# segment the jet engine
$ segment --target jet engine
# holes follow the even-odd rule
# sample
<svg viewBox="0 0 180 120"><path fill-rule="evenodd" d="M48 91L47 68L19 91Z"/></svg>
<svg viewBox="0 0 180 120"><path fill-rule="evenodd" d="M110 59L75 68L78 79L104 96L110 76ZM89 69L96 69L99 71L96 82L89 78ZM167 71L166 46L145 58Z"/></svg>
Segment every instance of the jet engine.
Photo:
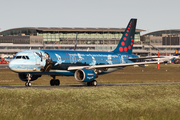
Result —
<svg viewBox="0 0 180 120"><path fill-rule="evenodd" d="M21 80L24 81L28 81L28 78L27 73L19 73L18 75ZM42 76L40 75L31 75L31 81L33 81L37 79L39 79L37 78Z"/></svg>
<svg viewBox="0 0 180 120"><path fill-rule="evenodd" d="M74 75L75 79L80 82L89 82L95 79L96 77L96 75L94 71L90 69L79 69L78 71L77 69Z"/></svg>

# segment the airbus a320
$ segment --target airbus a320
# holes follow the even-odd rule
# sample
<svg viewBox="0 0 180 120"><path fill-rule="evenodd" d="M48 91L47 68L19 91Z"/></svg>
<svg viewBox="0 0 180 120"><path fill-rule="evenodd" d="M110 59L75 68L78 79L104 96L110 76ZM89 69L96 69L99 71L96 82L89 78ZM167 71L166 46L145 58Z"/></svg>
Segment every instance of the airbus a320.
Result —
<svg viewBox="0 0 180 120"><path fill-rule="evenodd" d="M80 82L87 82L87 86L96 86L97 84L96 78L100 75L115 71L124 67L129 66L138 65L142 65L156 63L159 61L143 62L138 62L139 58L137 55L132 54L136 24L137 19L131 19L128 24L121 39L120 40L117 46L114 50L110 52L102 51L87 51L65 50L28 50L22 51L17 53L9 63L9 68L13 71L18 73L20 79L25 82L25 86L31 86L31 81L36 80L43 75L49 75L53 78L49 81L51 86L60 86L60 80L56 79L56 76L74 76L75 79Z"/></svg>

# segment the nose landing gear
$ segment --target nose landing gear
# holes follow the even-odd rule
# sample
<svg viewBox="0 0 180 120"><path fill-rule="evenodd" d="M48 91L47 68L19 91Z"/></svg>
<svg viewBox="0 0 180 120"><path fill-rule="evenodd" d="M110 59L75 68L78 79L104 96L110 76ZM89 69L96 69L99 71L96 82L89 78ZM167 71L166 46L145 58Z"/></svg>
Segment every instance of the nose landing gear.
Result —
<svg viewBox="0 0 180 120"><path fill-rule="evenodd" d="M27 76L27 80L28 80L25 84L25 86L31 87L31 81L30 83L31 78L31 74L28 73Z"/></svg>

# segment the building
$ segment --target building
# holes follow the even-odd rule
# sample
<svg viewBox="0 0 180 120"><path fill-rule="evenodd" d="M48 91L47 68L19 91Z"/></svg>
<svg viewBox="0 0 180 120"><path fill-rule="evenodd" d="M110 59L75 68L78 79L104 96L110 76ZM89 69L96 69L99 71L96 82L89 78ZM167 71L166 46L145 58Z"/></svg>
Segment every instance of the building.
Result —
<svg viewBox="0 0 180 120"><path fill-rule="evenodd" d="M32 36L23 34L20 34L16 35L0 35L0 43L5 43L20 44L43 44L43 37L41 36Z"/></svg>
<svg viewBox="0 0 180 120"><path fill-rule="evenodd" d="M180 48L180 29L174 29L170 30L164 30L156 31L145 34L141 36L141 41L143 45L144 43L144 49L150 52L148 53L151 55L157 54L157 50L158 51L163 54L166 55L174 54L175 50Z"/></svg>
<svg viewBox="0 0 180 120"><path fill-rule="evenodd" d="M7 30L0 32L0 54L4 53L8 53L10 54L15 53L22 50L29 49L63 49L68 50L73 48L75 44L76 36L77 33L77 50L95 50L100 51L104 50L109 51L113 50L119 42L125 30L125 28L36 28L26 27L24 28L16 28ZM145 30L137 29L136 30L135 38L134 40L135 44L139 44L141 43L140 38L140 32Z"/></svg>
<svg viewBox="0 0 180 120"><path fill-rule="evenodd" d="M7 30L0 32L0 54L14 54L22 50L31 49L58 49L69 50L74 48L75 43L77 34L77 50L87 50L106 51L110 51L114 50L122 36L124 32L125 28L41 28L37 28L25 27L23 28L16 28ZM164 30L151 32L140 36L140 32L145 31L140 29L136 29L135 39L134 40L133 53L142 56L155 55L159 52L164 55L169 55L174 53L177 48L180 48L180 30Z"/></svg>
<svg viewBox="0 0 180 120"><path fill-rule="evenodd" d="M180 36L180 30L176 30L172 29L173 30L164 30L156 31L145 34L141 36L141 40L143 43L144 44L159 45L180 45L180 42L177 42Z"/></svg>

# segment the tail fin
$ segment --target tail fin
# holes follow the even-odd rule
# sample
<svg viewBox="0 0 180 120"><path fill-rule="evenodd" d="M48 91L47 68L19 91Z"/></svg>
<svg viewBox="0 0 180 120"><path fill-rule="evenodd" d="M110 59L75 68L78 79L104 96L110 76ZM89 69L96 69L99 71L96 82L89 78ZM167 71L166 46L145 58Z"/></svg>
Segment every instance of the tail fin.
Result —
<svg viewBox="0 0 180 120"><path fill-rule="evenodd" d="M178 56L179 55L178 51L179 53L179 48L177 48L174 54L174 56Z"/></svg>
<svg viewBox="0 0 180 120"><path fill-rule="evenodd" d="M175 59L174 57L171 61L171 63L173 63L174 65L175 61Z"/></svg>
<svg viewBox="0 0 180 120"><path fill-rule="evenodd" d="M117 46L115 50L111 52L117 53L121 53L132 54L133 47L134 41L134 36L136 27L136 23L137 19L131 19L127 27L126 28L124 33Z"/></svg>

